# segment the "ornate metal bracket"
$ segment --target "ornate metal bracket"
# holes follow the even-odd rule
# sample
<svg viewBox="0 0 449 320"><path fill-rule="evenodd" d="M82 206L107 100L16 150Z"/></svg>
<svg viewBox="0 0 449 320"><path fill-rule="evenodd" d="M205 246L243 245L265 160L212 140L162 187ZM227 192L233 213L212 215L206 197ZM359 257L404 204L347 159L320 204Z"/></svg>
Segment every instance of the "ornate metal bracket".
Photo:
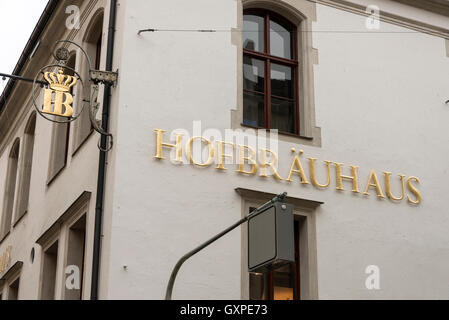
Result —
<svg viewBox="0 0 449 320"><path fill-rule="evenodd" d="M91 86L91 92L92 92L90 100L90 106L91 106L89 114L90 120L95 131L109 138L109 146L105 149L104 150L101 146L100 140L98 143L98 148L102 151L107 152L111 150L113 146L113 135L103 130L101 126L101 120L97 120L96 115L98 112L100 104L97 100L99 88L97 84Z"/></svg>
<svg viewBox="0 0 449 320"><path fill-rule="evenodd" d="M34 95L33 96L34 105L40 115L41 115L48 120L60 123L67 123L76 120L82 112L85 103L88 103L89 109L89 118L94 130L98 132L99 134L107 137L109 141L107 149L102 148L99 141L98 146L99 150L106 152L112 149L113 143L113 136L102 128L101 124L101 120L97 120L96 116L98 112L100 105L97 99L99 88L99 84L114 86L115 87L118 77L118 72L105 71L97 70L93 70L90 58L85 50L75 42L68 40L59 40L53 45L52 52L53 57L58 61L58 64L47 66L41 69L34 79L33 88L33 93L35 93L34 86L35 85L42 82L37 77L44 75L43 70L45 69L57 67L68 69L76 75L76 79L81 82L83 89L83 93L82 106L79 112L75 115L68 115L65 120L54 119L44 115L44 114L39 108ZM77 47L85 56L89 70L89 81L92 83L90 92L91 96L87 97L88 90L82 80L81 75L71 68L65 66L65 62L69 59L69 52L67 44L71 44ZM60 77L57 80L53 79L50 81L58 82L54 85L65 85L62 68ZM64 116L64 115L51 112L53 114L60 116ZM57 46L62 43L65 44L56 49ZM50 94L47 98L51 99Z"/></svg>
<svg viewBox="0 0 449 320"><path fill-rule="evenodd" d="M118 72L107 71L91 70L90 71L90 78L93 83L96 84L102 83L103 84L108 84L115 87L116 82L118 77Z"/></svg>

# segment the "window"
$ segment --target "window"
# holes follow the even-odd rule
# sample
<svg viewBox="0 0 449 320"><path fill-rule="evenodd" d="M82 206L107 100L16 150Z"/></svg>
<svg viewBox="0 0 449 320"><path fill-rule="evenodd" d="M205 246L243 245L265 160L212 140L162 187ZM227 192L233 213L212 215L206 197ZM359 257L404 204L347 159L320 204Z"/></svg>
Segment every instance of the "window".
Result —
<svg viewBox="0 0 449 320"><path fill-rule="evenodd" d="M42 300L51 300L55 299L55 294L56 276L58 257L58 241L56 241L44 251L42 270L41 297Z"/></svg>
<svg viewBox="0 0 449 320"><path fill-rule="evenodd" d="M20 278L21 272L23 265L23 261L16 261L13 265L9 267L5 273L4 273L0 282L3 287L3 289L0 285L0 300L4 299L5 300L18 300L20 292Z"/></svg>
<svg viewBox="0 0 449 320"><path fill-rule="evenodd" d="M258 10L253 9L244 11L243 20L243 125L272 129L277 129L281 132L295 134L299 134L298 82L298 61L296 43L296 27L284 18L268 10Z"/></svg>
<svg viewBox="0 0 449 320"><path fill-rule="evenodd" d="M37 114L33 113L30 118L25 129L23 149L23 156L21 162L21 170L18 192L18 197L15 218L16 223L20 218L24 216L28 209L28 205L29 197L31 174L33 154L34 144L34 137L36 121L36 115Z"/></svg>
<svg viewBox="0 0 449 320"><path fill-rule="evenodd" d="M1 233L0 237L1 239L5 238L7 234L9 234L11 227L12 216L16 185L18 164L19 153L20 145L20 140L16 139L11 149L9 156L7 172L5 191L3 212L1 224Z"/></svg>
<svg viewBox="0 0 449 320"><path fill-rule="evenodd" d="M53 128L52 135L51 158L49 166L49 170L48 183L50 183L62 170L66 166L67 160L68 143L70 136L70 123L54 123Z"/></svg>
<svg viewBox="0 0 449 320"><path fill-rule="evenodd" d="M86 246L88 211L91 193L87 192L83 192L72 204L36 241L42 248L40 287L40 299L45 300L79 300L89 298L88 293L84 290L86 281L85 275L86 269L86 254L87 250Z"/></svg>
<svg viewBox="0 0 449 320"><path fill-rule="evenodd" d="M101 61L103 24L103 13L102 11L93 18L91 23L87 30L84 40L84 47L91 60L92 68L99 70ZM77 127L76 130L76 136L74 142L74 154L78 149L87 139L93 130L93 128L90 120L89 109L85 106L79 118L76 122ZM89 71L87 65L85 65L82 73L84 79L89 79ZM80 101L79 103L80 107L82 105ZM88 95L90 98L90 93Z"/></svg>
<svg viewBox="0 0 449 320"><path fill-rule="evenodd" d="M69 282L69 286L65 285L65 291L64 300L81 300L82 296L83 286L82 288L83 281L85 249L86 223L86 217L85 215L68 228L68 245L67 249L66 270L70 271L66 273L66 282Z"/></svg>
<svg viewBox="0 0 449 320"><path fill-rule="evenodd" d="M12 282L9 286L8 291L8 300L18 300L19 294L19 290L20 278L18 278Z"/></svg>
<svg viewBox="0 0 449 320"><path fill-rule="evenodd" d="M101 34L97 35L97 40L95 50L95 62L94 68L97 70L101 69L100 68L101 51L102 41L102 35L101 30L100 28L100 33Z"/></svg>
<svg viewBox="0 0 449 320"><path fill-rule="evenodd" d="M68 148L70 136L70 123L54 123L53 127L52 136L52 141L51 156L49 172L48 183L50 183L62 170L66 166L68 157ZM76 64L76 55L72 54L67 62L67 66L75 70ZM69 69L65 69L65 73L68 75L74 76L74 72ZM61 117L56 117L61 121L66 121L66 119ZM70 92L73 96L73 86L70 90ZM74 105L75 109L77 107Z"/></svg>
<svg viewBox="0 0 449 320"><path fill-rule="evenodd" d="M278 269L265 274L254 273L250 273L249 277L250 293L249 291L250 300L300 300L300 274L299 265L300 267L299 258L299 221L294 221L295 243L295 263L285 265ZM251 207L250 212L255 209Z"/></svg>
<svg viewBox="0 0 449 320"><path fill-rule="evenodd" d="M288 197L286 201L293 206L294 222L294 232L295 262L265 274L248 272L248 228L241 228L242 242L242 263L241 268L242 287L241 287L243 299L260 299L264 300L273 299L282 299L291 300L295 299L308 300L318 298L317 251L316 232L316 210L322 203L317 201ZM268 193L242 188L236 188L236 192L241 196L244 201L241 213L242 217L246 216L256 208L273 198L275 194Z"/></svg>

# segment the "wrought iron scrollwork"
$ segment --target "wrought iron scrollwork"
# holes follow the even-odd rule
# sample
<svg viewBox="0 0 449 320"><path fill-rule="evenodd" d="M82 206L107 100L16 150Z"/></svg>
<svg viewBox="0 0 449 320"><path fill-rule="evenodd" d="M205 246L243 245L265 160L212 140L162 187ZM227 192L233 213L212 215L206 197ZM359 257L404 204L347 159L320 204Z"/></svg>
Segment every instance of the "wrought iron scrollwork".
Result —
<svg viewBox="0 0 449 320"><path fill-rule="evenodd" d="M88 103L89 109L89 118L93 128L97 132L101 135L106 137L108 144L107 149L103 149L99 141L98 148L102 151L106 152L112 149L113 143L113 138L112 134L106 131L102 126L101 120L97 120L96 116L100 108L100 104L97 99L99 88L99 84L115 86L118 76L117 72L94 70L89 56L85 50L75 42L68 40L58 40L53 46L51 51L53 56L58 62L58 64L52 64L41 69L34 79L33 86L33 103L39 114L49 121L61 123L67 123L78 119L84 107L84 103ZM78 113L63 120L54 119L47 116L40 110L36 101L35 94L36 91L34 86L39 83L38 77L44 75L43 70L56 67L67 69L74 73L82 85L83 93L82 105L80 110ZM89 81L92 83L90 93L90 97L86 97L89 90L86 90L86 84L82 79L81 75L72 68L66 66L66 62L69 58L69 52L67 48L70 44L74 45L82 52L86 59L89 71Z"/></svg>
<svg viewBox="0 0 449 320"><path fill-rule="evenodd" d="M99 89L98 84L91 85L90 110L89 114L90 120L95 131L96 131L102 135L107 137L107 140L109 140L109 144L107 148L106 149L102 148L101 143L101 138L98 143L98 148L102 151L107 152L112 149L113 145L113 138L112 134L109 133L104 130L101 126L101 120L96 119L96 116L99 110L99 102L97 101L98 93Z"/></svg>

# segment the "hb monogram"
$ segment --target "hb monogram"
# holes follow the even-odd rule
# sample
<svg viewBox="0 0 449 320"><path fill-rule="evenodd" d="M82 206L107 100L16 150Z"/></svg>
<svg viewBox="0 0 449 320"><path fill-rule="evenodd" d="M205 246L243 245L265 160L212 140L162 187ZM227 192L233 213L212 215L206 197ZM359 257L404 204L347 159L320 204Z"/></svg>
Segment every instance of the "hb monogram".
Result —
<svg viewBox="0 0 449 320"><path fill-rule="evenodd" d="M70 118L73 114L73 107L72 109L73 98L69 91L77 82L77 78L64 74L62 68L59 68L59 72L57 74L53 72L44 72L44 78L49 84L50 89L44 89L44 105L42 111L44 113L60 116L66 117ZM52 100L53 96L54 92L54 100ZM52 105L54 106L52 111ZM64 107L64 113L63 110L63 105Z"/></svg>

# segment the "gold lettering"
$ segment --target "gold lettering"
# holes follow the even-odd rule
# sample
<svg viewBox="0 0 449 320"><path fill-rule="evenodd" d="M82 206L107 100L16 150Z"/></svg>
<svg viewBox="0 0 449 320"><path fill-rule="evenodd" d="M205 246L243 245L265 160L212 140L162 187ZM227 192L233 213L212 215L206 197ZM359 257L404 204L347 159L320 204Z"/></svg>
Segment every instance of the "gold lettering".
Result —
<svg viewBox="0 0 449 320"><path fill-rule="evenodd" d="M353 166L351 165L352 176L350 176L342 175L342 168L343 164L333 162L336 166L336 175L337 187L336 189L340 191L344 191L342 184L342 180L344 179L351 180L353 185L352 190L352 192L357 193L359 193L358 184L358 177L357 172L358 166Z"/></svg>
<svg viewBox="0 0 449 320"><path fill-rule="evenodd" d="M153 158L165 160L166 158L163 157L163 153L162 148L165 147L176 148L176 156L175 161L180 162L182 162L182 144L181 146L182 138L183 134L176 134L176 145L168 143L164 143L163 140L163 133L167 131L159 129L155 129L156 135L157 133L156 140L156 154Z"/></svg>
<svg viewBox="0 0 449 320"><path fill-rule="evenodd" d="M188 142L186 144L186 155L189 159L190 163L191 163L198 166L205 167L209 166L213 163L214 159L214 148L210 140L207 139L203 137L197 136L190 138ZM193 144L196 139L200 139L200 141L205 141L209 148L209 156L208 160L204 163L198 163L194 160L192 152Z"/></svg>
<svg viewBox="0 0 449 320"><path fill-rule="evenodd" d="M404 197L405 192L404 181L405 176L400 174L398 176L400 177L401 185L402 192L401 197L398 198L393 195L391 191L391 186L390 177L392 173L390 172L384 172L385 177L386 193L389 198L393 200L397 200L399 201L403 199Z"/></svg>
<svg viewBox="0 0 449 320"><path fill-rule="evenodd" d="M307 158L309 159L310 173L310 177L313 185L320 188L326 188L330 185L331 179L330 174L331 168L331 164L332 162L325 160L327 161L323 161L327 164L327 170L328 174L327 183L323 185L318 183L316 176L315 167L316 158Z"/></svg>
<svg viewBox="0 0 449 320"><path fill-rule="evenodd" d="M73 102L73 98L71 94L67 92L55 91L48 89L44 89L44 104L42 112L59 116L70 117L73 115L73 108L70 106ZM56 100L52 101L53 91L55 94L55 99ZM54 109L55 110L51 111L51 106L54 102ZM65 108L65 112L62 114L62 106L66 107Z"/></svg>
<svg viewBox="0 0 449 320"><path fill-rule="evenodd" d="M51 109L52 101L52 95L54 91L50 89L44 89L44 103L43 107L42 112L51 114L52 113Z"/></svg>
<svg viewBox="0 0 449 320"><path fill-rule="evenodd" d="M258 167L257 163L255 160L256 156L256 152L251 147L243 145L238 145L238 170L235 171L243 174L247 174L252 175L257 173ZM250 171L245 171L245 159L249 165L250 165L251 169ZM246 148L249 152L249 153L247 157L244 156L245 152L244 152Z"/></svg>
<svg viewBox="0 0 449 320"><path fill-rule="evenodd" d="M235 144L233 143L221 141L218 141L217 143L218 155L218 166L215 168L221 170L226 170L228 169L224 167L224 164L225 158L233 158L233 154L226 154L224 153L224 149L225 145L229 145L232 146L233 150L235 148Z"/></svg>
<svg viewBox="0 0 449 320"><path fill-rule="evenodd" d="M283 180L278 173L276 169L276 166L278 162L278 158L277 154L267 149L262 149L261 147L260 151L261 151L260 155L261 157L260 162L260 166L261 170L260 177L268 177L267 172L267 167L271 168L274 177L279 180ZM271 153L272 162L267 162L267 153Z"/></svg>
<svg viewBox="0 0 449 320"><path fill-rule="evenodd" d="M73 114L73 110L71 106L73 102L73 98L71 94L67 92L56 92L55 102L55 113L60 114L63 116L67 117L71 117ZM64 106L65 110L64 114L62 114L62 106ZM63 97L65 97L65 101L63 103ZM58 108L57 110L56 108L57 106Z"/></svg>
<svg viewBox="0 0 449 320"><path fill-rule="evenodd" d="M369 195L369 188L372 187L376 187L377 192L377 196L381 198L385 198L385 197L382 192L377 176L375 170L371 170L367 185L364 193L365 195ZM374 183L371 181L374 180Z"/></svg>
<svg viewBox="0 0 449 320"><path fill-rule="evenodd" d="M407 179L407 186L410 191L416 196L416 201L414 201L410 198L408 194L407 195L408 202L412 203L413 204L419 204L422 200L421 194L420 193L416 188L416 187L411 184L412 180L414 180L419 184L420 182L418 178L416 177L411 177Z"/></svg>
<svg viewBox="0 0 449 320"><path fill-rule="evenodd" d="M291 176L292 178L293 173L298 173L301 179L301 184L309 184L309 183L306 178L300 159L298 155L296 155L292 162L291 168L289 174L287 181L292 182ZM304 152L301 150L299 150L299 154L301 154ZM294 149L292 149L292 152L294 152Z"/></svg>
<svg viewBox="0 0 449 320"><path fill-rule="evenodd" d="M260 177L267 178L271 175L278 180L284 180L279 174L277 169L279 158L276 153L268 149L259 149L260 154L258 159L258 155L256 151L249 146L243 145L237 145L231 142L221 141L217 141L218 159L218 164L215 169L222 170L229 170L225 166L226 159L234 159L234 152L226 154L226 145L232 146L232 152L236 147L238 150L237 161L238 167L236 172L249 175L255 175L260 167ZM401 201L406 196L409 203L418 204L422 202L422 197L417 185L421 181L416 177L410 177L405 181L406 176L401 174L396 175L399 177L401 185L401 192L400 196L395 196L392 191L392 173L387 171L383 171L385 182L385 196L375 170L371 170L366 187L363 193L365 195L369 195L370 189L375 188L378 197L383 198L387 197L392 200L397 201ZM324 189L329 187L331 183L331 166L335 163L336 171L336 190L344 191L343 184L343 180L350 180L352 183L352 192L360 194L358 182L358 166L350 165L351 175L342 175L343 165L344 164L326 160L323 161L327 169L327 180L323 185L318 181L317 174L317 165L318 159L310 157L309 159L310 178L311 182L315 187ZM204 137L200 136L196 136L189 139L185 147L186 155L192 165L207 167L211 165L215 159L215 151L214 146L211 141ZM176 154L176 161L182 162L182 134L176 134L176 144L163 142L163 134L167 131L159 129L153 129L156 133L156 154L153 158L163 159L163 148L175 148ZM292 148L291 151L300 155L294 155L286 182L291 182L294 174L299 175L301 184L310 184L307 178L303 167L300 158L304 151ZM208 146L209 154L208 159L204 163L195 161L192 152L195 140L200 140L200 144ZM11 260L10 247L0 257L0 273L10 262ZM51 101L52 97L52 91L45 91L45 101ZM63 101L56 97L56 104ZM62 111L56 108L55 112Z"/></svg>
<svg viewBox="0 0 449 320"><path fill-rule="evenodd" d="M7 266L9 266L11 262L11 254L12 246L8 246L7 250L6 250L8 258L7 259Z"/></svg>
<svg viewBox="0 0 449 320"><path fill-rule="evenodd" d="M0 273L1 273L10 265L11 261L11 254L12 246L8 246L5 251L0 256Z"/></svg>

